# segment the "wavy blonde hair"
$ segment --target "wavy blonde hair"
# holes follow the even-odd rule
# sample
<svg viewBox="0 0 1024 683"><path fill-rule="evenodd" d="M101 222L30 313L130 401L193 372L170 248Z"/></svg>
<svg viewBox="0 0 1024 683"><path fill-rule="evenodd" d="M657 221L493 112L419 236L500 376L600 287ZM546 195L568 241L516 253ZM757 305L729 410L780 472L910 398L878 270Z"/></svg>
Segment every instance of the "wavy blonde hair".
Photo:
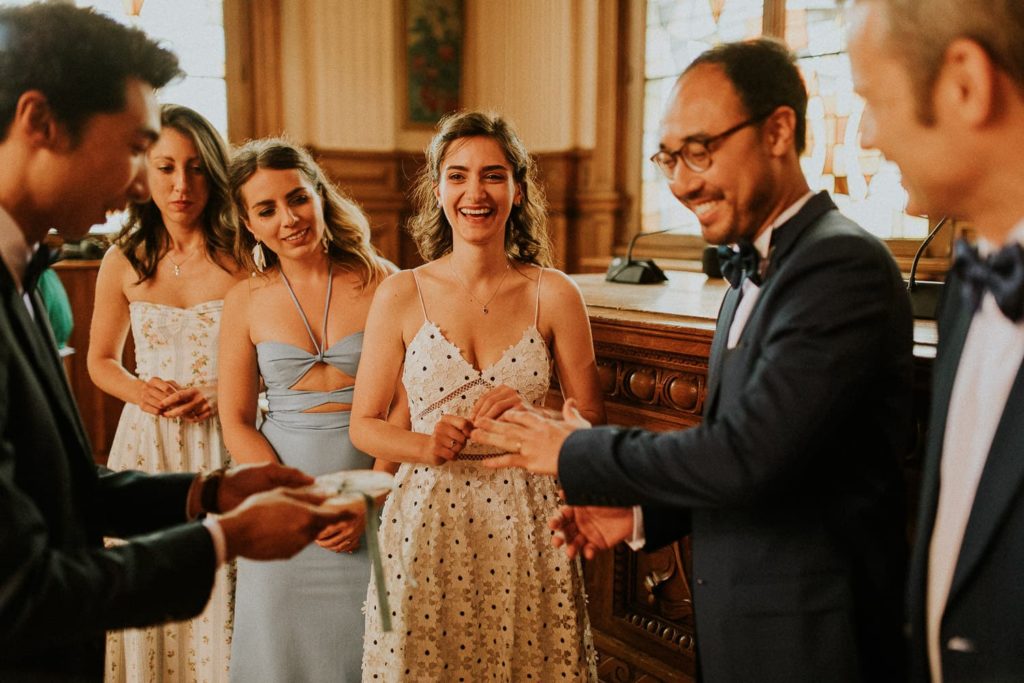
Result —
<svg viewBox="0 0 1024 683"><path fill-rule="evenodd" d="M371 233L368 220L361 208L334 185L306 149L283 138L274 137L248 141L234 152L228 172L228 178L232 197L240 216L247 215L241 187L260 169L298 170L310 183L321 198L328 242L328 255L331 260L361 274L364 285L381 279L387 274L382 262L370 240ZM235 236L235 255L239 262L251 272L258 272L252 257L252 250L257 242L249 230L240 227ZM264 245L263 249L268 267L278 264L278 256Z"/></svg>
<svg viewBox="0 0 1024 683"><path fill-rule="evenodd" d="M435 189L440 183L441 165L452 143L462 138L487 137L498 143L512 168L513 178L520 190L522 199L518 205L513 205L505 231L505 250L507 255L516 261L548 267L552 264L551 246L547 228L546 202L543 189L537 179L537 166L511 124L497 114L473 111L451 113L440 120L437 132L426 149L426 164L417 177L411 193L415 213L406 227L415 242L422 258L427 261L434 260L452 251L452 228L436 199Z"/></svg>

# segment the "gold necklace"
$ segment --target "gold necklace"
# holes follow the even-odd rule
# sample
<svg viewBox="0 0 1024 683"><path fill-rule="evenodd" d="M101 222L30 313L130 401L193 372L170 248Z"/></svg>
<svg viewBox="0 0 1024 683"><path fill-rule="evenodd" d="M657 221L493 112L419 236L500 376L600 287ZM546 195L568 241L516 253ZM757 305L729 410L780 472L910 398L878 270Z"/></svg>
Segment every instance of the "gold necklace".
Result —
<svg viewBox="0 0 1024 683"><path fill-rule="evenodd" d="M473 295L469 288L458 274L455 269L451 255L449 255L449 265L453 276L457 282L463 289L473 302L481 306L482 314L489 314L489 305L494 299L500 290L511 268L511 262L507 261L505 270L496 288L489 298L483 303Z"/></svg>
<svg viewBox="0 0 1024 683"><path fill-rule="evenodd" d="M175 262L171 256L169 250L164 254L168 261L172 264L174 276L179 277L181 273L181 266L196 252L196 247L193 247L183 259L181 262Z"/></svg>

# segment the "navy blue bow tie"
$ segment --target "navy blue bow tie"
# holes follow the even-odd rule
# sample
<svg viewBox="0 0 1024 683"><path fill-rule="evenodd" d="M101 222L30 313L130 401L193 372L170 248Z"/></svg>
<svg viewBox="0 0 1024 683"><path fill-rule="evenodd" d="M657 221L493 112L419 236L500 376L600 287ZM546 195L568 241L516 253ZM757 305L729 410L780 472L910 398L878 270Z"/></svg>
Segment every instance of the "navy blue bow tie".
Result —
<svg viewBox="0 0 1024 683"><path fill-rule="evenodd" d="M39 279L45 270L57 261L58 252L49 248L45 245L40 245L27 265L23 280L23 288L26 293L32 293L35 289Z"/></svg>
<svg viewBox="0 0 1024 683"><path fill-rule="evenodd" d="M759 286L762 281L760 266L761 255L753 244L747 240L740 240L737 244L737 251L728 245L722 245L718 247L718 256L723 277L730 283L731 287L736 288L740 287L745 277L750 279L752 283Z"/></svg>
<svg viewBox="0 0 1024 683"><path fill-rule="evenodd" d="M981 257L976 249L961 239L955 246L956 258L953 269L962 281L963 294L973 309L977 308L986 290L992 293L998 306L1004 315L1012 321L1017 322L1024 316L1024 249L1017 241L1009 244L985 258Z"/></svg>

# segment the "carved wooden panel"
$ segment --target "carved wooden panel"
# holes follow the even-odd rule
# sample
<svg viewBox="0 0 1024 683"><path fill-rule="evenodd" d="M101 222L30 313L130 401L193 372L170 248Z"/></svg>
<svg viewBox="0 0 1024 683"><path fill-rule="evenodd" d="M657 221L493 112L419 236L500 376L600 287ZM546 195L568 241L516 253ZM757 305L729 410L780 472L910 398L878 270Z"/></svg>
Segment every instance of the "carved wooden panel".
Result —
<svg viewBox="0 0 1024 683"><path fill-rule="evenodd" d="M663 681L688 682L695 680L695 639L692 598L688 578L692 566L688 538L656 551L635 553L623 545L586 563L585 571L592 624L599 656L599 676L602 681L645 682ZM591 317L599 374L610 423L660 430L678 429L699 424L706 392L707 361L712 335L711 330Z"/></svg>

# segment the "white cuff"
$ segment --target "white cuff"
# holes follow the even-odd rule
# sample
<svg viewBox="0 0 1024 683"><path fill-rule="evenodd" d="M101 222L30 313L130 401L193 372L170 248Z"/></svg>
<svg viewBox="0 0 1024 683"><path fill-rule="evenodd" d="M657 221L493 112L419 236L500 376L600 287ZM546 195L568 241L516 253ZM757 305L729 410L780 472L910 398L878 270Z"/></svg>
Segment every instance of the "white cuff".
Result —
<svg viewBox="0 0 1024 683"><path fill-rule="evenodd" d="M633 530L631 538L627 539L626 543L632 550L637 551L642 550L646 543L643 525L643 516L641 506L633 506Z"/></svg>
<svg viewBox="0 0 1024 683"><path fill-rule="evenodd" d="M203 526L209 531L214 547L216 559L216 564L215 569L219 569L226 561L227 552L226 549L226 539L222 527L219 522L214 516L208 515L202 521Z"/></svg>

